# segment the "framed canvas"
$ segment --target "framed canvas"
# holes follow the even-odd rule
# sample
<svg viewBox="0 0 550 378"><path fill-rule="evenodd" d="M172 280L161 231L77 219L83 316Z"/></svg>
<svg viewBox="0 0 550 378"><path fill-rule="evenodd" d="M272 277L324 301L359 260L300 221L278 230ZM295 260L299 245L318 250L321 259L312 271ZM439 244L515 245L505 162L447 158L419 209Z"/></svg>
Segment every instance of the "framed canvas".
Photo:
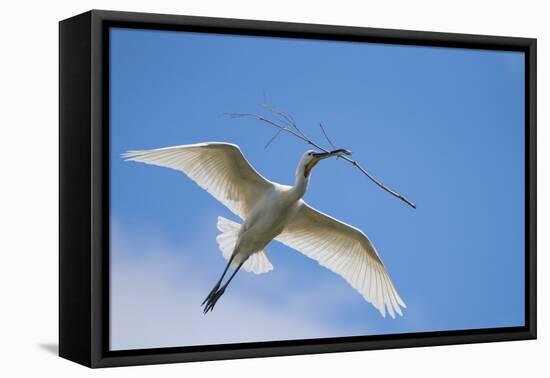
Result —
<svg viewBox="0 0 550 378"><path fill-rule="evenodd" d="M536 39L104 11L94 10L60 22L60 143L59 356L90 367L99 367L530 339L536 338Z"/></svg>

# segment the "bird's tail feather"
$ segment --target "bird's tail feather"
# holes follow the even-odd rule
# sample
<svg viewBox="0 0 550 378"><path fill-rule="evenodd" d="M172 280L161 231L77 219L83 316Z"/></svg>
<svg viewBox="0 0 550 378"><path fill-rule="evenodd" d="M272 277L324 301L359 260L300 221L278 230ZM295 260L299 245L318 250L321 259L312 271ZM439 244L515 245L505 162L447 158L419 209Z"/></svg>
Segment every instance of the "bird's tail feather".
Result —
<svg viewBox="0 0 550 378"><path fill-rule="evenodd" d="M218 235L216 239L223 256L228 262L233 252L241 225L235 222L220 216L218 217L217 228L222 233ZM242 266L245 271L257 274L266 273L274 269L269 259L266 250L262 250L251 255ZM237 266L241 260L236 256L232 262L232 266Z"/></svg>

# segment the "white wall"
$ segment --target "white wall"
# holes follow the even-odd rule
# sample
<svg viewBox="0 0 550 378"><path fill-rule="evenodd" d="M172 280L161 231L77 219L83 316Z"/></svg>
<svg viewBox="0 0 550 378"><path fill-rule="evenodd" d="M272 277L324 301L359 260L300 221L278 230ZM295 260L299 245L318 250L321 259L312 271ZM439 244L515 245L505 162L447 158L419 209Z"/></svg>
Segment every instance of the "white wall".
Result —
<svg viewBox="0 0 550 378"><path fill-rule="evenodd" d="M544 371L549 372L548 356L550 329L543 316L548 313L548 302L541 297L547 293L549 280L543 273L549 269L545 253L549 247L547 216L550 204L544 195L549 183L550 151L544 148L550 140L546 122L548 118L548 51L550 47L550 29L544 1L478 1L465 0L454 2L414 0L368 2L339 0L327 3L292 0L249 1L243 0L221 1L196 0L162 1L86 0L49 2L9 1L3 3L0 27L0 92L2 99L0 110L0 215L2 222L0 242L3 261L0 265L0 374L6 377L51 375L56 376L179 376L293 376L297 374L335 376L351 373L365 377L402 375L432 377L455 377L488 375L521 376ZM538 124L539 129L539 341L533 341L333 354L112 369L92 371L54 356L52 351L57 343L57 148L57 107L58 21L92 8L332 24L533 37L539 38Z"/></svg>

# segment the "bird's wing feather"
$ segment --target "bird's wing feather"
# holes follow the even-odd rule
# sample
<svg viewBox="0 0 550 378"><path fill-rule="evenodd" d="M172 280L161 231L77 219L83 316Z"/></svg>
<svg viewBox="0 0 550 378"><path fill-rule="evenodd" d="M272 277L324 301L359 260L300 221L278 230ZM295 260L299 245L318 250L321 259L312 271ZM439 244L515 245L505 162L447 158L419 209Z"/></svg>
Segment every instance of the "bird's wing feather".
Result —
<svg viewBox="0 0 550 378"><path fill-rule="evenodd" d="M276 239L286 245L317 261L323 266L340 275L385 317L386 307L392 318L395 317L395 312L402 315L401 307L407 307L396 291L385 267L372 243L362 231L320 212L301 201L299 211L293 220Z"/></svg>
<svg viewBox="0 0 550 378"><path fill-rule="evenodd" d="M197 144L176 146L142 151L129 151L121 156L129 161L135 161L175 169L181 171L241 218L245 219L249 211L265 191L274 185L258 173L246 160L238 146L227 143L210 142Z"/></svg>

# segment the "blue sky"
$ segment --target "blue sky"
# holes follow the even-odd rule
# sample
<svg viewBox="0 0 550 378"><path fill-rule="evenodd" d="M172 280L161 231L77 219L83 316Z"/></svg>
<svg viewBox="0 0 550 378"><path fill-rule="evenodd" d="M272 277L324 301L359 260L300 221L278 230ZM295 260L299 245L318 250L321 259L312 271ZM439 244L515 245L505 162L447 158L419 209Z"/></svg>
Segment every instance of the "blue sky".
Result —
<svg viewBox="0 0 550 378"><path fill-rule="evenodd" d="M199 34L177 32L115 29L111 30L111 349L121 349L449 330L523 325L524 281L524 134L524 53L479 50ZM267 247L275 270L261 276L241 271L213 312L203 317L200 304L226 265L215 241L218 214L237 221L237 217L183 175L173 170L123 161L119 155L127 150L155 148L208 141L224 141L238 144L249 161L262 175L278 183L293 184L296 164L308 146L283 134L267 149L263 148L274 130L251 119L228 119L225 112L260 112L264 94L271 103L292 114L302 128L315 139L324 140L317 124L322 121L336 145L350 149L371 174L417 203L415 211L378 188L352 167L334 159L321 162L314 170L305 200L316 208L363 230L377 247L406 306L403 318L384 318L340 277L276 241Z"/></svg>

